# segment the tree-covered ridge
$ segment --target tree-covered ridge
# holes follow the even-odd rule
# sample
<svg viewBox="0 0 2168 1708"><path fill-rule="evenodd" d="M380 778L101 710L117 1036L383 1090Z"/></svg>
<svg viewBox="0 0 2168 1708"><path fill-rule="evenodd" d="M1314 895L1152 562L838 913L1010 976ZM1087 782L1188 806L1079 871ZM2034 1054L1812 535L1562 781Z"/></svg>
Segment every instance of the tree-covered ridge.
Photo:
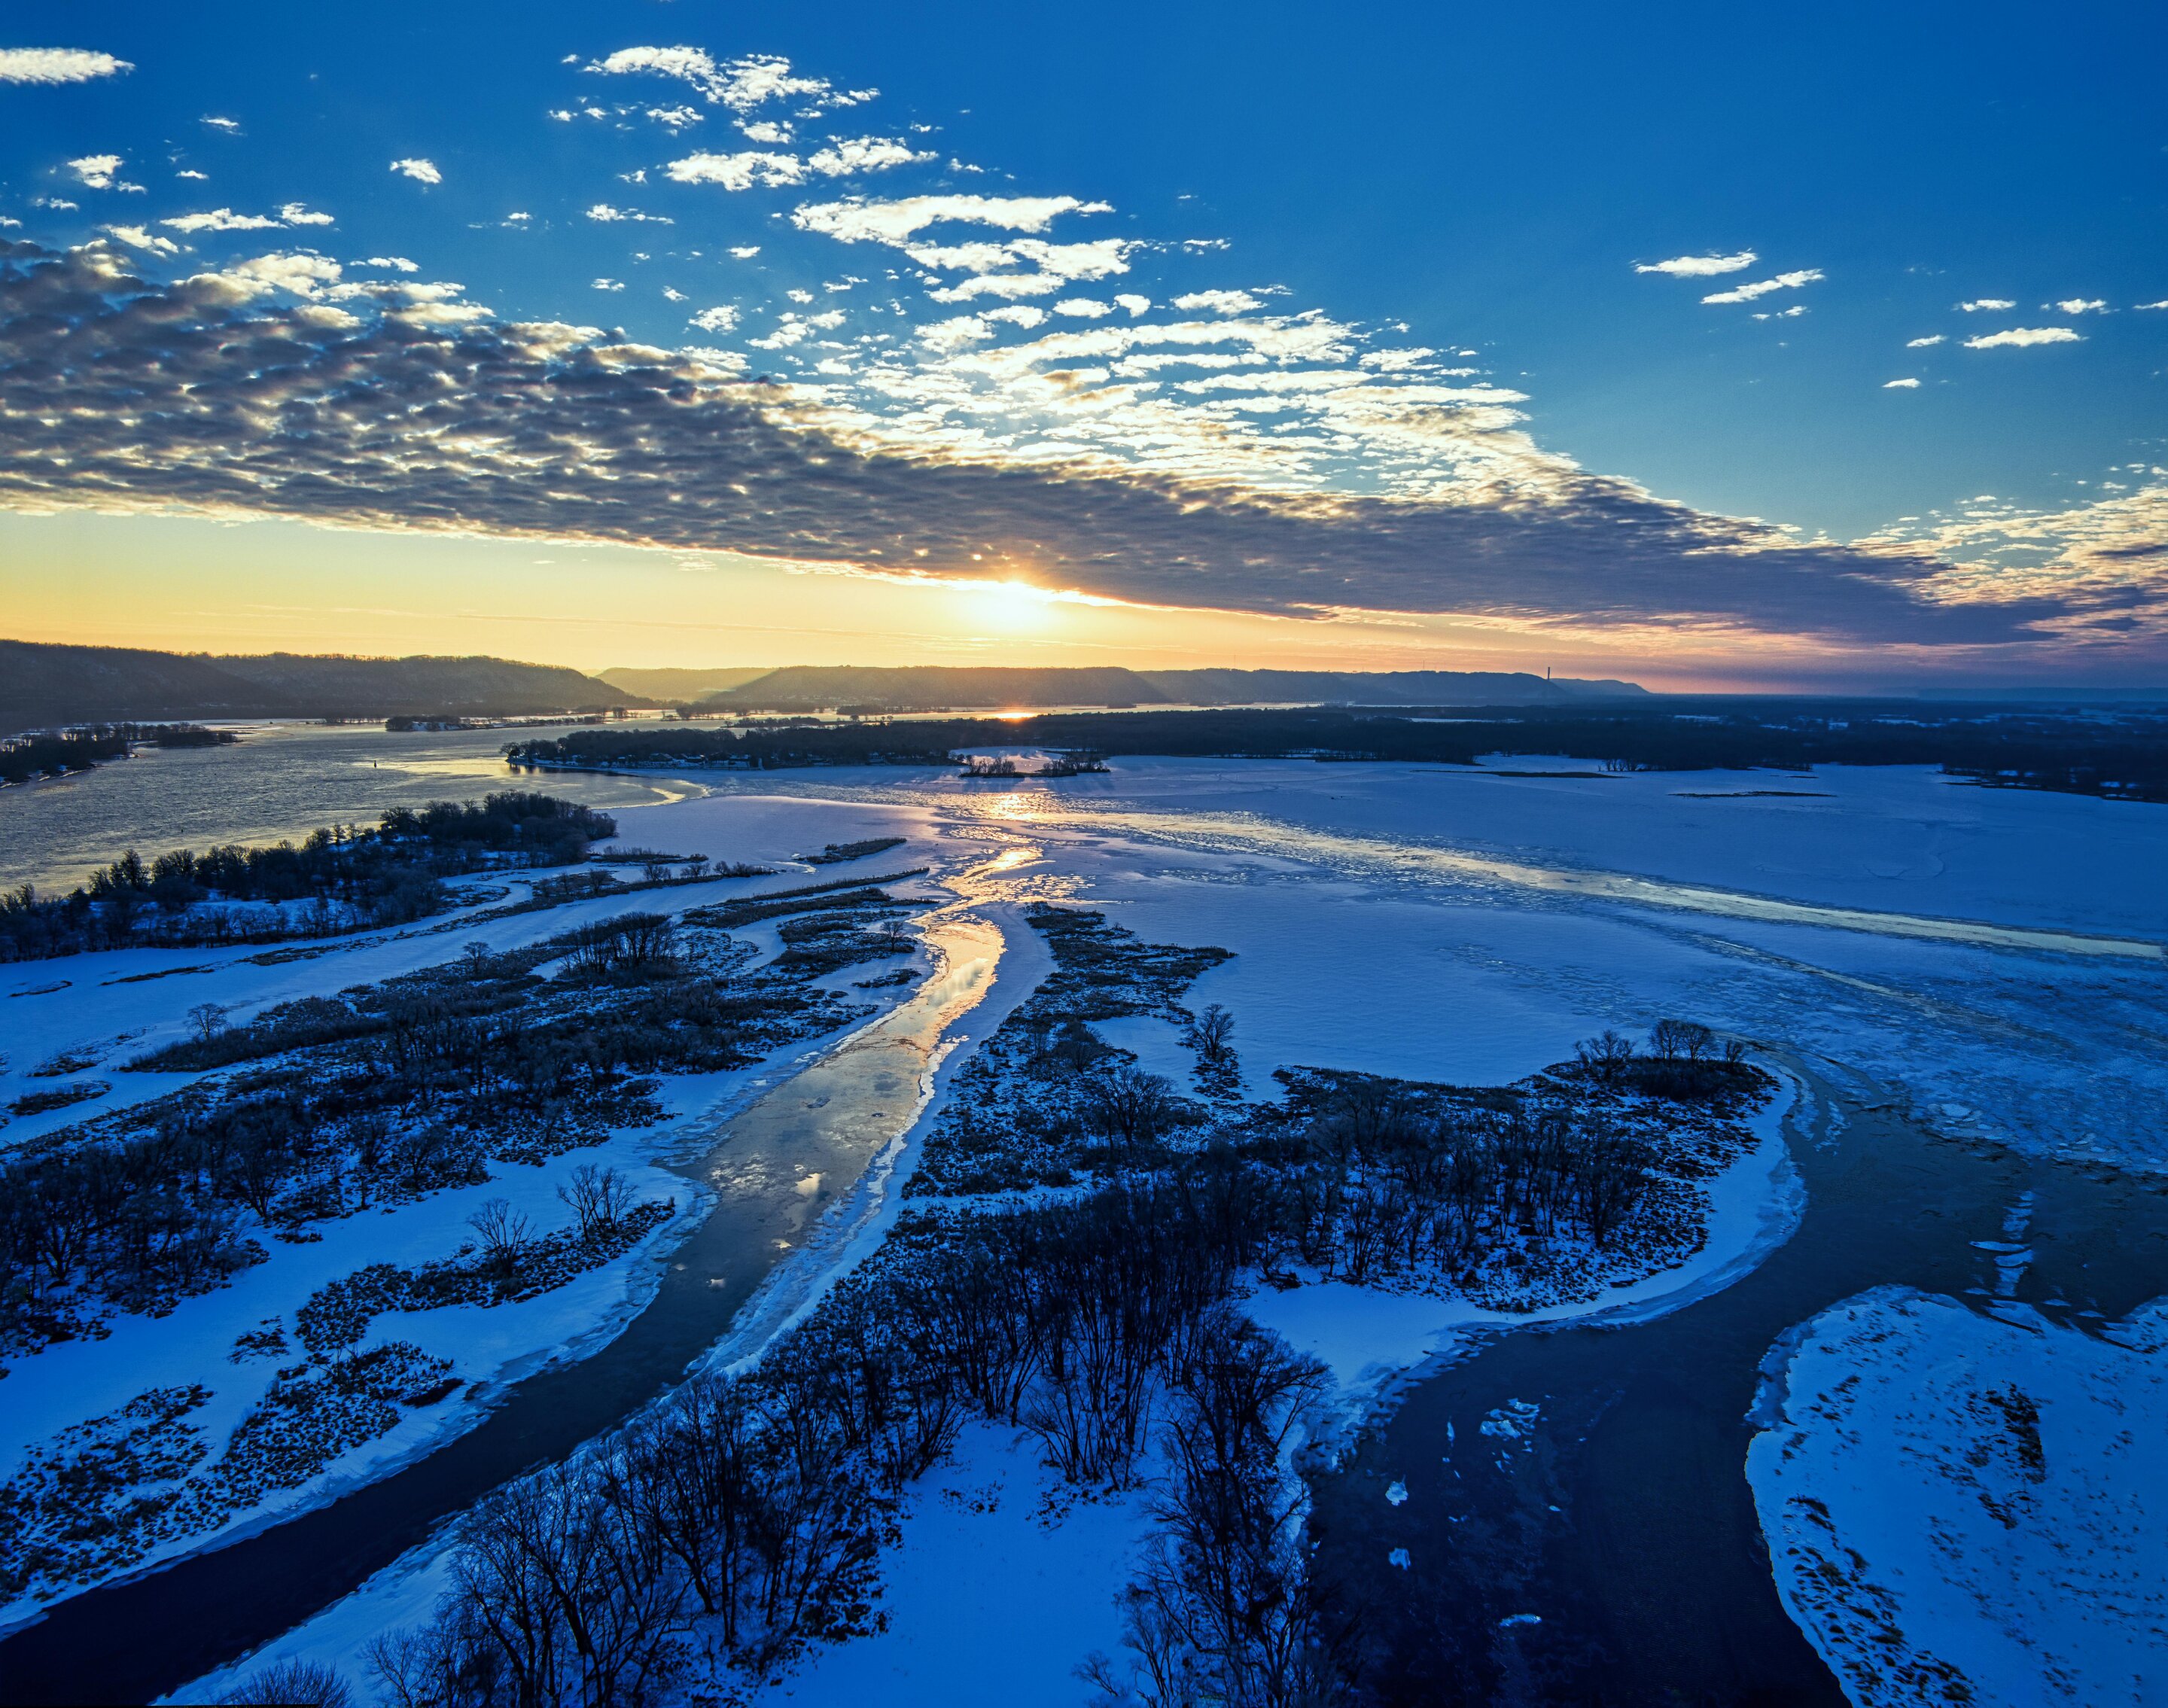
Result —
<svg viewBox="0 0 2168 1708"><path fill-rule="evenodd" d="M2148 709L2108 713L1896 702L1708 699L1602 708L1453 708L1447 719L1343 708L1064 713L1016 720L959 718L717 728L687 725L583 730L508 748L512 764L534 767L712 766L757 769L826 765L949 765L962 749L1015 747L1108 755L1472 764L1487 754L1565 755L1616 772L1744 769L1799 769L1816 765L1931 765L1980 785L2034 788L2139 801L2168 801L2168 716Z"/></svg>
<svg viewBox="0 0 2168 1708"><path fill-rule="evenodd" d="M297 846L289 841L265 849L224 844L203 852L173 849L146 861L131 849L64 897L42 900L28 884L0 896L0 963L123 947L264 940L406 923L448 906L444 879L491 870L557 866L583 860L589 843L615 835L615 820L584 805L537 792L506 790L476 803L443 801L387 811L377 827L338 826L318 828Z"/></svg>

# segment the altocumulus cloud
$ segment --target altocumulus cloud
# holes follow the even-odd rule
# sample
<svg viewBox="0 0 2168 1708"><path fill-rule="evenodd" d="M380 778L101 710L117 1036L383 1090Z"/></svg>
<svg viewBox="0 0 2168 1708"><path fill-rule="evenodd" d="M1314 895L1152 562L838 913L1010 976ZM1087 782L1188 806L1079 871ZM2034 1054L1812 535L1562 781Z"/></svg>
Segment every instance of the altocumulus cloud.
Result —
<svg viewBox="0 0 2168 1708"><path fill-rule="evenodd" d="M720 549L880 574L1013 577L1140 603L1305 614L1348 609L1468 613L1514 625L1687 623L1837 640L1963 644L2036 641L2075 607L2063 596L1937 598L1947 561L1894 541L1871 550L1796 542L1762 525L1703 513L1554 460L1543 482L1437 498L1275 490L1153 470L901 449L849 428L807 387L747 382L703 354L607 342L595 331L553 323L499 324L449 285L339 284L337 263L283 255L178 279L141 276L120 250L0 242L0 494L16 505L183 506L348 524ZM1194 327L1239 351L1263 335L1301 332L1215 321ZM1235 375L1229 383L1296 383L1298 375ZM1335 380L1336 399L1365 388Z"/></svg>

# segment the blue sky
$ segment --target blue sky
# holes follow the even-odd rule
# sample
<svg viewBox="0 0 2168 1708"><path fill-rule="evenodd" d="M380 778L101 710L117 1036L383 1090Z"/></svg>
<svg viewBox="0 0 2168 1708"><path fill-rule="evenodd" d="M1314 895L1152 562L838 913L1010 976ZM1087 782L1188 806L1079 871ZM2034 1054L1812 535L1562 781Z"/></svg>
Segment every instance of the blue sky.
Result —
<svg viewBox="0 0 2168 1708"><path fill-rule="evenodd" d="M18 464L6 502L247 512L380 528L461 526L950 579L992 575L1103 599L1305 620L1382 612L1639 657L1690 634L1694 657L1789 657L1856 673L1894 647L1910 668L2018 677L2157 674L2168 306L2167 109L2157 90L2168 31L2158 8L1819 9L1804 19L1761 8L1134 7L777 8L675 4L455 6L428 24L367 30L332 10L185 17L149 6L87 5L0 40L128 62L0 58L1 233L56 253L102 239L143 286L208 275L243 281L189 312L290 317L323 353L388 312L450 338L537 321L694 362L700 395L880 459L835 509L778 526L689 492L567 505L511 488L502 463L468 473L475 499L402 502L391 474L372 483L200 479L205 448L134 456L109 432L97 480ZM681 484L736 467L710 437L672 461ZM221 428L232 469L262 463L261 423ZM1262 511L1227 523L1230 492Z"/></svg>

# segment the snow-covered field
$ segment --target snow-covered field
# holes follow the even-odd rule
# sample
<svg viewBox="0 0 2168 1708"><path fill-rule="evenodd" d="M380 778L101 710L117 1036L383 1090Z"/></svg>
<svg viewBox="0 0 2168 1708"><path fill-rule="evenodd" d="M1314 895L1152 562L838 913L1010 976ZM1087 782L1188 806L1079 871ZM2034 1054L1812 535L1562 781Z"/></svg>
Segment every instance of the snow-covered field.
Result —
<svg viewBox="0 0 2168 1708"><path fill-rule="evenodd" d="M1988 1312L1907 1290L1878 1289L1848 1300L1804 1324L1774 1374L1747 1467L1786 1605L1862 1708L1945 1701L2011 1708L2051 1703L2134 1708L2168 1700L2168 1302L2155 1301L2095 1338L2014 1305Z"/></svg>
<svg viewBox="0 0 2168 1708"><path fill-rule="evenodd" d="M863 869L933 863L938 878L1000 855L975 892L983 903L1056 897L1094 905L1149 940L1231 948L1236 958L1203 976L1187 1000L1226 1004L1251 1094L1270 1094L1272 1069L1305 1064L1480 1085L1507 1083L1569 1054L1576 1038L1675 1014L1868 1076L1945 1129L2145 1166L2168 1164L2168 1017L2164 1017L2168 813L2138 805L1961 787L1917 769L1509 779L1434 767L1118 759L1112 774L995 790L894 770L716 777L708 797L618 811L625 843L768 862L859 836L908 834L912 843ZM823 1657L788 1685L795 1700L1075 1701L1074 1663L1115 1641L1113 1597L1143 1520L1118 1506L1079 1508L1051 1530L1035 1517L1044 1487L1010 1442L983 1430L921 1493L887 1572L889 1632ZM109 955L9 968L0 982L9 1069L0 1100L21 1094L28 1067L78 1046L118 1057L177 1036L186 1008L207 998L247 1011L444 958L466 934L375 939L321 959L258 968L233 951ZM1254 1313L1332 1367L1351 1407L1367 1403L1490 1321L1470 1311L1328 1284L1256 1296ZM1663 1310L1724 1283L1790 1229L1796 1204L1771 1114L1765 1146L1714 1184L1719 1208L1709 1245L1693 1264L1584 1309ZM433 1312L462 1359L503 1375L621 1319L653 1258L639 1252L515 1318L504 1311ZM334 1258L331 1244L294 1248L150 1328L177 1347L225 1336L277 1307L242 1304L239 1291L282 1274L290 1304ZM283 1652L351 1656L364 1626L419 1616L428 1573L388 1576ZM1102 1029L1152 1069L1184 1082L1193 1058L1167 1023L1134 1019ZM500 949L645 900L637 897L495 922L473 933ZM2023 1330L1916 1306L1901 1338L1927 1347ZM424 1252L466 1213L446 1197L369 1231ZM0 1145L175 1081L89 1068L114 1088L107 1102L15 1121ZM6 1383L10 1439L65 1423L72 1399L34 1400L20 1371ZM780 1063L725 1083L674 1087L672 1109L693 1120L784 1069ZM1027 1643L1003 1592L1019 1583L1045 1585L1044 1640ZM805 880L796 873L670 891L672 907ZM667 1130L624 1136L627 1161L666 1152ZM163 967L210 963L215 970L136 983L105 982ZM79 1350L93 1390L97 1365L119 1336ZM968 1491L1000 1480L1002 1500L975 1508ZM548 1171L518 1170L539 1198L550 1200ZM454 1317L491 1317L486 1348ZM1850 1463L1886 1453L1867 1430Z"/></svg>

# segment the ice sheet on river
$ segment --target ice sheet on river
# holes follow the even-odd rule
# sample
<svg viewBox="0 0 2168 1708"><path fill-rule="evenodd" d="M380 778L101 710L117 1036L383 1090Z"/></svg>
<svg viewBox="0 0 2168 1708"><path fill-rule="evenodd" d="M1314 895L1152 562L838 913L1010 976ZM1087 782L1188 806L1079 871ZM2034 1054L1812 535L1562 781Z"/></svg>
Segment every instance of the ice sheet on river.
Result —
<svg viewBox="0 0 2168 1708"><path fill-rule="evenodd" d="M2059 1702L2113 1708L2168 1700L2168 1465L2160 1450L2168 1423L2168 1301L2154 1301L2096 1339L2017 1305L1998 1304L1993 1315L1908 1290L1878 1289L1836 1305L1803 1327L1772 1377L1763 1431L1751 1445L1747 1468L1784 1603L1861 1708L1944 1701L2006 1708Z"/></svg>

